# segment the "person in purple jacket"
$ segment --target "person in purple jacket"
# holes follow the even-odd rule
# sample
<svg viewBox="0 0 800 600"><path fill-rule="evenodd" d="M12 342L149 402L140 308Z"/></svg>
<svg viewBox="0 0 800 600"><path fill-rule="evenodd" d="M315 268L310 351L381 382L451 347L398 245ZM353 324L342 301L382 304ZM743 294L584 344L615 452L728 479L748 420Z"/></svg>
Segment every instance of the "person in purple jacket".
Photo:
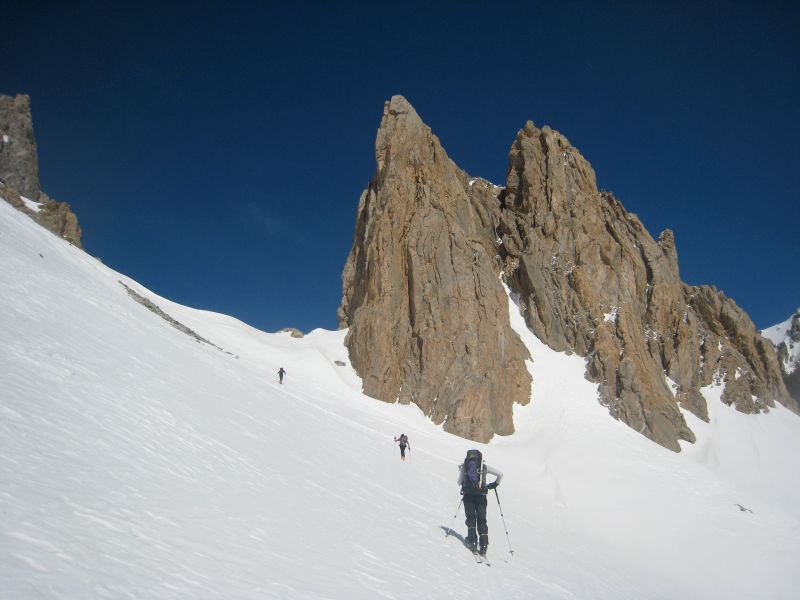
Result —
<svg viewBox="0 0 800 600"><path fill-rule="evenodd" d="M401 460L405 460L406 458L405 452L407 445L410 453L410 445L407 435L403 433L398 437L394 438L395 443L399 442L401 456Z"/></svg>
<svg viewBox="0 0 800 600"><path fill-rule="evenodd" d="M467 452L464 462L459 467L458 483L461 487L465 512L467 529L467 545L474 552L478 552L481 556L485 556L488 546L488 528L486 519L487 501L487 491L496 488L499 484L503 476L501 472L483 462L482 453L476 449L472 449ZM495 480L487 484L486 479L487 474L495 475Z"/></svg>

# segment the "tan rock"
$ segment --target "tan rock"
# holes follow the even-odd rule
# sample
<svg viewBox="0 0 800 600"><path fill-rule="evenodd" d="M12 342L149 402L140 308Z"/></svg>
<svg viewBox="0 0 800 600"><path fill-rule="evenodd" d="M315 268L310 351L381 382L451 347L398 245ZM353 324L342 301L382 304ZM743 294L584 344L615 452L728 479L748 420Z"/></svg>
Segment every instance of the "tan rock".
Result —
<svg viewBox="0 0 800 600"><path fill-rule="evenodd" d="M81 236L82 232L75 214L73 213L69 204L65 202L59 202L51 199L44 192L40 192L39 197L39 201L42 205L41 210L32 215L37 222L57 235L67 240L77 247L81 247Z"/></svg>
<svg viewBox="0 0 800 600"><path fill-rule="evenodd" d="M343 274L344 295L339 313L341 326L350 327L346 340L352 364L363 380L365 393L388 402L415 403L437 424L443 423L446 431L485 442L494 434L513 433L512 403L527 403L530 396L530 379L523 361L529 356L517 335L510 329L507 297L498 276L501 271L493 241L493 218L497 219L497 192L487 183L473 181L448 158L439 141L404 98L395 95L386 105L376 140L377 173L360 198L353 246Z"/></svg>
<svg viewBox="0 0 800 600"><path fill-rule="evenodd" d="M14 189L20 194L35 201L40 191L38 155L33 129L29 95L19 94L13 97L0 94L0 179L5 185Z"/></svg>
<svg viewBox="0 0 800 600"><path fill-rule="evenodd" d="M76 216L67 203L56 201L40 190L37 146L34 135L29 96L19 95L12 97L0 95L0 196L17 209L29 215L41 225L57 235L80 247L81 230ZM32 208L22 200L22 196L39 205L38 209Z"/></svg>
<svg viewBox="0 0 800 600"><path fill-rule="evenodd" d="M497 276L501 273L519 299L527 324L540 339L556 350L576 352L587 358L587 378L598 383L599 400L612 415L665 447L679 452L679 440L695 441L680 408L708 420L708 407L699 389L714 382L724 385L723 401L746 413L767 410L777 400L797 411L782 382L774 350L756 331L748 316L724 295L709 287L691 287L681 283L674 234L666 229L656 241L611 193L597 191L594 170L565 137L547 127L538 130L530 121L519 132L509 154L509 170L505 190L468 176L450 161L439 142L405 99L397 96L387 103L376 141L377 174L360 198L353 246L344 271L340 324L350 328L346 340L354 367L364 380L364 392L387 401L414 402L448 431L480 441L513 431L511 405L528 401L529 379L524 367L525 350L508 326L507 301Z"/></svg>

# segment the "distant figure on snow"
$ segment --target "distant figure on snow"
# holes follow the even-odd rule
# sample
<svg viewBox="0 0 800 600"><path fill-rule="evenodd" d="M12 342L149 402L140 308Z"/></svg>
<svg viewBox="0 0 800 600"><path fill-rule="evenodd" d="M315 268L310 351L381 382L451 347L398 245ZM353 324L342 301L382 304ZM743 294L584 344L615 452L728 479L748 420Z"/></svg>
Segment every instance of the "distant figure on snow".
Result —
<svg viewBox="0 0 800 600"><path fill-rule="evenodd" d="M405 450L407 445L410 453L410 448L411 450L407 435L403 433L399 437L395 437L394 440L395 443L399 442L401 456L401 460L405 460Z"/></svg>
<svg viewBox="0 0 800 600"><path fill-rule="evenodd" d="M284 383L283 382L284 376L286 375L286 371L281 367L278 372L279 380L280 384Z"/></svg>
<svg viewBox="0 0 800 600"><path fill-rule="evenodd" d="M487 496L488 490L497 488L502 478L502 473L484 463L481 452L475 448L468 451L464 461L459 467L458 483L461 487L466 518L465 522L468 528L467 545L474 552L478 552L481 556L485 556L488 545L488 528L486 520ZM496 476L495 480L487 485L486 480L487 473Z"/></svg>

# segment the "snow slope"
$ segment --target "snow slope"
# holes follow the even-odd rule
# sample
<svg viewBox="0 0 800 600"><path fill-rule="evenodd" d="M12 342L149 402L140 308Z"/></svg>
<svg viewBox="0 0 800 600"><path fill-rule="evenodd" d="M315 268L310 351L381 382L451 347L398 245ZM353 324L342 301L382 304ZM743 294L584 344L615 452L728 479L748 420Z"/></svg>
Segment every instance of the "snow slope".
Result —
<svg viewBox="0 0 800 600"><path fill-rule="evenodd" d="M413 407L385 404L360 395L360 381L347 364L342 332L316 331L302 339L260 332L230 317L187 308L165 300L42 229L28 218L0 201L0 579L3 598L266 599L480 598L595 599L794 598L798 584L800 487L789 459L800 455L800 419L780 407L767 415L741 415L713 399L718 390L709 390L711 423L691 422L700 442L675 455L612 420L596 400L596 387L583 379L583 359L550 351L531 334L513 310L514 325L532 350L532 404L515 409L516 434L481 446L442 432ZM489 497L490 567L476 564L459 540L465 529L456 484L457 464L472 446L481 447L489 463L506 473L499 493L508 536L495 497ZM129 297L120 280L219 348L195 341ZM392 438L404 431L411 439L410 461L401 462ZM287 369L286 385L277 384L276 370ZM444 536L451 525L458 535Z"/></svg>

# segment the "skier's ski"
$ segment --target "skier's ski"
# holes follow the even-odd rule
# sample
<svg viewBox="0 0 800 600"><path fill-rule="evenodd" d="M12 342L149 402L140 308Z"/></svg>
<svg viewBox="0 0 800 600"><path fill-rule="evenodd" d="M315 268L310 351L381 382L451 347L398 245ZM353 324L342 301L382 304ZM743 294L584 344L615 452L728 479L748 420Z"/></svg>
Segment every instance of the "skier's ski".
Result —
<svg viewBox="0 0 800 600"><path fill-rule="evenodd" d="M473 551L473 555L477 564L484 564L490 567L492 563L488 561L484 555L482 555L476 551Z"/></svg>

